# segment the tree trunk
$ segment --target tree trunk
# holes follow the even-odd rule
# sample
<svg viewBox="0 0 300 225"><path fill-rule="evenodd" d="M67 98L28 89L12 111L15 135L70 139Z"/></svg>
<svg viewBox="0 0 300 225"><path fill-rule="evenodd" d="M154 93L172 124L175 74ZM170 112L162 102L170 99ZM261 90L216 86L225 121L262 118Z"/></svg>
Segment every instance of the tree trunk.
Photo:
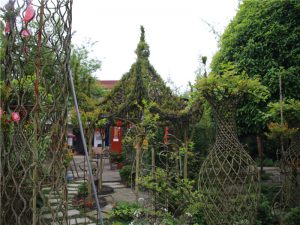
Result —
<svg viewBox="0 0 300 225"><path fill-rule="evenodd" d="M92 147L93 133L93 129L89 128L88 133L88 149L89 159L91 163L92 170L93 172L93 168L92 155L93 155L92 152ZM92 194L92 186L91 179L89 179L88 186L88 192L89 196L92 196L93 192ZM93 176L93 174L90 175Z"/></svg>
<svg viewBox="0 0 300 225"><path fill-rule="evenodd" d="M260 135L258 135L256 136L257 146L258 152L260 160L260 172L262 175L263 169L263 150L262 139Z"/></svg>
<svg viewBox="0 0 300 225"><path fill-rule="evenodd" d="M184 157L184 173L183 175L184 179L187 179L188 175L188 143L187 134L187 130L185 130L184 137L184 146L185 150Z"/></svg>
<svg viewBox="0 0 300 225"><path fill-rule="evenodd" d="M136 169L135 174L136 172L135 177L135 189L136 201L138 204L139 194L139 186L138 181L139 177L140 165L140 159L142 144L142 142L144 141L140 140L137 145L136 154Z"/></svg>
<svg viewBox="0 0 300 225"><path fill-rule="evenodd" d="M98 172L98 191L101 192L102 190L102 183L103 167L103 156L102 153L99 157L101 158L99 159L98 160L98 170L100 170L96 172Z"/></svg>
<svg viewBox="0 0 300 225"><path fill-rule="evenodd" d="M151 150L152 164L151 162L152 172L152 177L155 178L155 150L153 146L152 146Z"/></svg>

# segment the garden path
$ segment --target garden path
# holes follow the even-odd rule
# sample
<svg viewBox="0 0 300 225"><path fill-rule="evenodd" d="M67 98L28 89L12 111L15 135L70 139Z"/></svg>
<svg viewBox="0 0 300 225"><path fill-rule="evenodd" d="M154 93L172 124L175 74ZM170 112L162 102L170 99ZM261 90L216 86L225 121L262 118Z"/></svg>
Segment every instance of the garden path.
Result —
<svg viewBox="0 0 300 225"><path fill-rule="evenodd" d="M67 213L69 222L65 225L97 225L96 221L100 221L97 217L97 211L94 209L86 209L82 210L77 208L72 205L72 200L78 193L78 189L81 184L82 183L87 180L88 176L83 166L84 156L76 155L74 159L68 172L68 178L69 182L67 187L68 191L68 209ZM135 195L131 188L126 188L121 182L121 180L118 169L111 169L111 167L108 159L105 159L104 162L103 181L103 185L108 186L114 189L113 193L104 196L107 202L107 205L101 208L103 218L107 218L110 211L111 211L115 204L122 201L133 202L135 201ZM51 193L47 193L47 187L42 190L45 192L52 209L59 207L60 203L63 200L56 195ZM53 216L50 212L43 214L43 218L51 220ZM63 217L63 213L58 210L55 215L58 219ZM93 162L93 167L97 166ZM51 223L51 225L56 225L56 223ZM146 197L145 194L140 197Z"/></svg>

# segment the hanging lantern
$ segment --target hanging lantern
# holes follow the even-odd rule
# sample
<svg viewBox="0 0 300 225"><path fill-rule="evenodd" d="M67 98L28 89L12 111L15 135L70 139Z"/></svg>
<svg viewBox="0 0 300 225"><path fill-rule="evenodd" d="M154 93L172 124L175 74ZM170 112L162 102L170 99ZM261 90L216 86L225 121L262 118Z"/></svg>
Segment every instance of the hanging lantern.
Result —
<svg viewBox="0 0 300 225"><path fill-rule="evenodd" d="M122 121L118 120L116 123L117 127L121 127L122 125Z"/></svg>
<svg viewBox="0 0 300 225"><path fill-rule="evenodd" d="M27 24L35 17L35 11L33 7L31 2L33 1L30 1L26 9L24 18L23 19L24 23Z"/></svg>
<svg viewBox="0 0 300 225"><path fill-rule="evenodd" d="M13 121L18 123L20 120L20 116L18 112L13 112L11 116L11 117Z"/></svg>

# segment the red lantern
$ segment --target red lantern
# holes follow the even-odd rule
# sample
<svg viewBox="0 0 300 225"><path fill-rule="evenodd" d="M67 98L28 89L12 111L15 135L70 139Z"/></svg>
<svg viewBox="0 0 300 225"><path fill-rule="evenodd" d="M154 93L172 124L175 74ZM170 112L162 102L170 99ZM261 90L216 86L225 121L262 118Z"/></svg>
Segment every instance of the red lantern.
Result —
<svg viewBox="0 0 300 225"><path fill-rule="evenodd" d="M31 2L33 1L30 1L26 9L24 19L23 17L23 22L24 20L25 24L28 24L35 16L35 11L33 7Z"/></svg>
<svg viewBox="0 0 300 225"><path fill-rule="evenodd" d="M118 120L116 123L117 127L121 127L122 125L122 121Z"/></svg>
<svg viewBox="0 0 300 225"><path fill-rule="evenodd" d="M18 123L20 120L20 116L18 112L13 112L11 116L11 117L13 121Z"/></svg>

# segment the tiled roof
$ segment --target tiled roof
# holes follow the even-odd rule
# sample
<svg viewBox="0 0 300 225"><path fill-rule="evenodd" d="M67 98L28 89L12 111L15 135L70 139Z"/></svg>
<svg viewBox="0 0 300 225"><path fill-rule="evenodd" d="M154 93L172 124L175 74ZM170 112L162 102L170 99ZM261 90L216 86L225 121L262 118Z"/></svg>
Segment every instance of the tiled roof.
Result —
<svg viewBox="0 0 300 225"><path fill-rule="evenodd" d="M106 89L111 89L117 84L118 80L100 80L99 82L102 87Z"/></svg>

